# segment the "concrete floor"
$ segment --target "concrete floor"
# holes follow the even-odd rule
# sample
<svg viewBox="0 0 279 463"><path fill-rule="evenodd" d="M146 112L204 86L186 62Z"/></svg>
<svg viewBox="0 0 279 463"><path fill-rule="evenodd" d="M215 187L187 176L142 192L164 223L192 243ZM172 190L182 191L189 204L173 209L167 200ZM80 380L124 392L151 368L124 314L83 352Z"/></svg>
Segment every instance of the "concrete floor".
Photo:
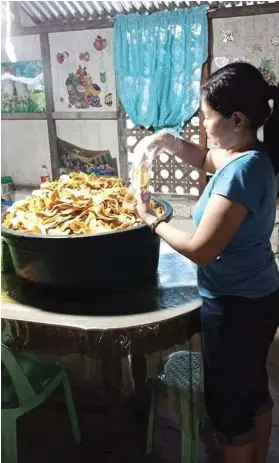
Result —
<svg viewBox="0 0 279 463"><path fill-rule="evenodd" d="M116 397L107 398L101 392L94 394L93 390L88 396L81 396L74 391L75 400L83 438L82 445L74 446L65 407L61 405L60 396L56 395L45 404L19 419L18 428L19 463L67 463L84 463L88 462L97 463L141 463L145 462L162 463L180 463L180 438L179 423L164 401L160 401L156 441L154 452L149 458L144 457L145 435L147 416L145 412L137 409L133 400ZM270 380L270 387L275 403L272 435L267 463L278 463L279 459L279 330L277 336L271 348L268 363L268 368ZM208 463L209 459L201 443L198 463ZM213 463L217 463L217 459L213 459Z"/></svg>

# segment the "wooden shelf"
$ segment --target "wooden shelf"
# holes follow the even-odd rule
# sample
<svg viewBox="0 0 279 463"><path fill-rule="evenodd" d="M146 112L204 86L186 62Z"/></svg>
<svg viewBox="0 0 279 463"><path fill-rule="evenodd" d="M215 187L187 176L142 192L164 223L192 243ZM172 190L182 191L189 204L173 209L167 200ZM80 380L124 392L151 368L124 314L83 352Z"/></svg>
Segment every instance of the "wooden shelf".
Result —
<svg viewBox="0 0 279 463"><path fill-rule="evenodd" d="M46 120L46 114L45 112L41 113L29 113L26 112L22 113L1 113L1 119L4 120L38 120L38 119L42 120Z"/></svg>
<svg viewBox="0 0 279 463"><path fill-rule="evenodd" d="M73 111L69 111L65 112L53 112L52 115L53 119L58 120L117 120L117 111L95 111L89 112L81 111L83 112Z"/></svg>

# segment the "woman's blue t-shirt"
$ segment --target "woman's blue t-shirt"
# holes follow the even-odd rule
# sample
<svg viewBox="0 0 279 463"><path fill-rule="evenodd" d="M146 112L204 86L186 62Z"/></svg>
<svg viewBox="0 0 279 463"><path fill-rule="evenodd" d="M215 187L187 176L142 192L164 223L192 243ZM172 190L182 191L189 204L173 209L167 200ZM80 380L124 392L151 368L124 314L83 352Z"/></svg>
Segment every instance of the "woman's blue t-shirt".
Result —
<svg viewBox="0 0 279 463"><path fill-rule="evenodd" d="M214 298L223 295L233 295L251 298L261 298L279 289L279 274L271 247L270 240L275 221L276 207L276 199L278 183L270 159L266 153L255 151L249 151L246 155L233 159L215 173L205 189L195 208L193 216L197 228L203 215L208 201L212 194L217 194L244 205L249 212L246 218L231 241L221 253L208 265L204 267L198 267L198 284L200 293L202 297Z"/></svg>

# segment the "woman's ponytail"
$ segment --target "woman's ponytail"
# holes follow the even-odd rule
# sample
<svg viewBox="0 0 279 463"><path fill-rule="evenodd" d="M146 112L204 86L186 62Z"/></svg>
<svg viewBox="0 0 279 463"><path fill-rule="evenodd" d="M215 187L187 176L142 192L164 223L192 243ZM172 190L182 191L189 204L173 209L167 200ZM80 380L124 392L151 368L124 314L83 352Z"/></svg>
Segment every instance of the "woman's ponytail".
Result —
<svg viewBox="0 0 279 463"><path fill-rule="evenodd" d="M264 125L264 144L268 152L272 162L274 169L277 174L279 173L279 87L275 86L269 86L270 92L270 98L273 102L273 106L271 114Z"/></svg>

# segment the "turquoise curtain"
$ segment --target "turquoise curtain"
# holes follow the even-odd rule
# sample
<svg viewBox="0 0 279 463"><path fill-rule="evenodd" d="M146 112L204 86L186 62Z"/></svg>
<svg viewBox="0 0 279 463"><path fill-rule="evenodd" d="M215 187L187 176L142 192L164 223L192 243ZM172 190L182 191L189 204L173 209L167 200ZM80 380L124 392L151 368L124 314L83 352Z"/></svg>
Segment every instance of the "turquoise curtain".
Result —
<svg viewBox="0 0 279 463"><path fill-rule="evenodd" d="M124 108L134 124L148 127L153 126L156 130L164 128L172 128L180 130L184 122L189 120L195 114L199 107L199 94L203 63L206 61L208 52L208 36L206 11L207 5L187 9L154 13L149 16L134 14L117 16L115 21L114 52L114 62L116 74L117 91Z"/></svg>

